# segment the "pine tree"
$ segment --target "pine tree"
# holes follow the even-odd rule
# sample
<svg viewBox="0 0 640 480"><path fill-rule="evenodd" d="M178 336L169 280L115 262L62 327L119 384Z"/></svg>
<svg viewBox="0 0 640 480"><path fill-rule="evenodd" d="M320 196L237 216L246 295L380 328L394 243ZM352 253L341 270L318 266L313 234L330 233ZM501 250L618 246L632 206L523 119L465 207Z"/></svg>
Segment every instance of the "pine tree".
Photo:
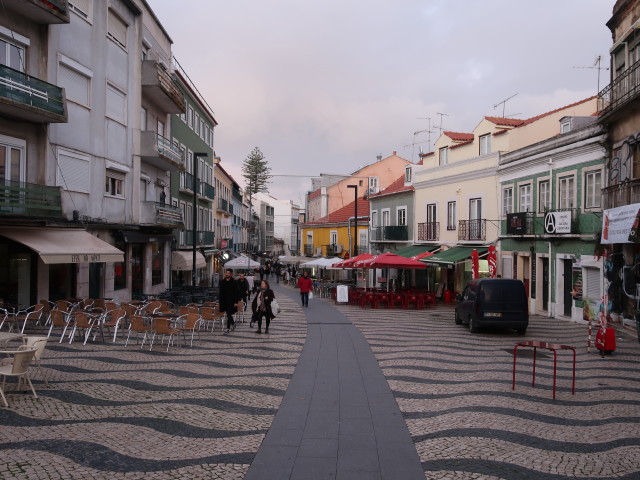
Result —
<svg viewBox="0 0 640 480"><path fill-rule="evenodd" d="M246 191L251 195L259 192L263 192L267 191L267 186L271 177L270 172L271 170L264 156L259 147L255 147L245 160L242 167L243 176L247 182Z"/></svg>

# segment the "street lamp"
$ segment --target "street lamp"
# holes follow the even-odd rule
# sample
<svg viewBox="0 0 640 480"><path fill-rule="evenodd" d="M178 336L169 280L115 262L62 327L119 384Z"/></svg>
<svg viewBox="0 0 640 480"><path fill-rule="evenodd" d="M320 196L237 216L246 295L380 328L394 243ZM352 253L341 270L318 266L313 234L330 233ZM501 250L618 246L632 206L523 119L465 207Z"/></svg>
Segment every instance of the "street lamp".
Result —
<svg viewBox="0 0 640 480"><path fill-rule="evenodd" d="M358 212L357 208L358 192L358 185L347 185L347 188L351 188L355 189L354 194L355 192L354 211L354 227L355 231L354 240L353 256L357 256L357 238L358 234L357 227Z"/></svg>
<svg viewBox="0 0 640 480"><path fill-rule="evenodd" d="M196 240L197 232L197 161L199 157L207 157L207 152L193 152L192 185L193 196L192 219L192 286L195 290L196 284L196 252L197 238Z"/></svg>

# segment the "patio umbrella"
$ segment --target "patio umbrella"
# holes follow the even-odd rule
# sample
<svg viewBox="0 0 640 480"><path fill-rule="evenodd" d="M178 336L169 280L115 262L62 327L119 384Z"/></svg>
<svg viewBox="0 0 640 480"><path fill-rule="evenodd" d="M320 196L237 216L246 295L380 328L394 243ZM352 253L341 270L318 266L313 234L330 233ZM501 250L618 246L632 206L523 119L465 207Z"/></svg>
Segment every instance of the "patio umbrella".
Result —
<svg viewBox="0 0 640 480"><path fill-rule="evenodd" d="M364 253L359 255L358 255L349 259L333 264L333 267L338 268L359 268L355 266L356 262L367 259L373 257L373 255L368 253Z"/></svg>
<svg viewBox="0 0 640 480"><path fill-rule="evenodd" d="M434 253L430 252L426 251L428 252L423 252L417 255L410 257L412 260L416 260L416 261L426 257L434 255Z"/></svg>
<svg viewBox="0 0 640 480"><path fill-rule="evenodd" d="M356 264L356 268L388 268L411 269L422 269L427 267L424 263L408 258L403 257L392 253L383 253L367 260L361 261Z"/></svg>
<svg viewBox="0 0 640 480"><path fill-rule="evenodd" d="M494 245L490 245L488 249L488 262L489 274L490 278L495 278L497 271L497 262L496 249Z"/></svg>
<svg viewBox="0 0 640 480"><path fill-rule="evenodd" d="M471 253L472 269L472 278L474 279L478 279L479 277L479 255L477 250L473 249Z"/></svg>

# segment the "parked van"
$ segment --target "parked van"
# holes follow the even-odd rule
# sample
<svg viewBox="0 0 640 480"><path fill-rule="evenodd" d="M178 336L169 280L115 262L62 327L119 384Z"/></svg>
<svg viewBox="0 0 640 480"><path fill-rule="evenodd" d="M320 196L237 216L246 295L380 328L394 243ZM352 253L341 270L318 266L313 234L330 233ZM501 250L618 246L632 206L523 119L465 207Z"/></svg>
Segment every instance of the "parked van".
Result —
<svg viewBox="0 0 640 480"><path fill-rule="evenodd" d="M488 278L484 279L471 280L465 288L463 294L456 296L459 301L455 308L455 324L469 324L470 332L475 333L482 327L486 326L514 328L519 334L525 334L528 326L528 302L524 285L522 281L514 279L507 279Z"/></svg>

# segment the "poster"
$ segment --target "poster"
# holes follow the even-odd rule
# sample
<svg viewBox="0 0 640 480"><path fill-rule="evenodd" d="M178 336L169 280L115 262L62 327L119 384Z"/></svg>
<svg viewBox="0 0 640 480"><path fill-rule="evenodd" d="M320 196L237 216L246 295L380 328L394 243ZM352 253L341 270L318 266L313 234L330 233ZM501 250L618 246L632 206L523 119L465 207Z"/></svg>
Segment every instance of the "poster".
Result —
<svg viewBox="0 0 640 480"><path fill-rule="evenodd" d="M579 301L583 299L583 285L582 272L582 268L574 266L573 271L572 290L571 294L572 294L573 299Z"/></svg>
<svg viewBox="0 0 640 480"><path fill-rule="evenodd" d="M606 210L603 213L603 221L601 241L602 244L631 243L638 240L637 230L633 228L640 208L640 204L633 204Z"/></svg>

